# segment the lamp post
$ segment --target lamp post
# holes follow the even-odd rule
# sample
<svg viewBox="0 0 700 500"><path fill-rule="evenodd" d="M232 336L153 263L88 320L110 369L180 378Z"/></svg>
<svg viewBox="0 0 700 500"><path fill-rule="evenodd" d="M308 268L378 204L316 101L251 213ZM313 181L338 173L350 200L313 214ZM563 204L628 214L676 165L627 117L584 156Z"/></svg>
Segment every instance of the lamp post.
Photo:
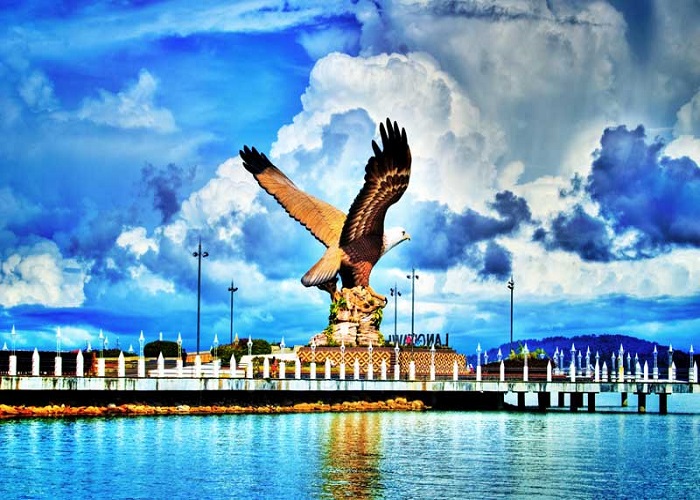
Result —
<svg viewBox="0 0 700 500"><path fill-rule="evenodd" d="M252 348L253 344L251 336L249 334L249 338L247 343L248 351L248 356L251 356L252 354Z"/></svg>
<svg viewBox="0 0 700 500"><path fill-rule="evenodd" d="M62 368L61 347L61 343L62 339L60 326L59 328L58 326L56 336L56 348L55 369L54 374L58 377L62 376Z"/></svg>
<svg viewBox="0 0 700 500"><path fill-rule="evenodd" d="M590 347L587 347L586 358L586 377L590 377L590 369L591 367L590 362L590 358L591 354L590 351Z"/></svg>
<svg viewBox="0 0 700 500"><path fill-rule="evenodd" d="M218 357L218 349L219 343L218 336L216 333L213 342L213 358L215 362Z"/></svg>
<svg viewBox="0 0 700 500"><path fill-rule="evenodd" d="M198 249L195 253L194 251L192 255L198 259L198 272L197 295L197 339L196 348L197 352L196 355L199 355L200 347L200 328L201 296L201 264L202 258L205 258L209 256L208 252L202 250L201 239L200 237L198 245Z"/></svg>
<svg viewBox="0 0 700 500"><path fill-rule="evenodd" d="M514 280L512 275L509 281L508 280L507 286L510 291L510 347L512 351L513 337L513 307L514 287L515 285Z"/></svg>
<svg viewBox="0 0 700 500"><path fill-rule="evenodd" d="M11 330L12 348L11 355L9 358L9 369L8 373L12 376L17 376L17 368L16 345L16 332L14 324ZM692 364L692 354L691 356L691 366Z"/></svg>
<svg viewBox="0 0 700 500"><path fill-rule="evenodd" d="M690 365L692 368L693 364L694 351L692 343L690 346L689 353L689 359ZM13 326L13 330L14 332L14 328Z"/></svg>
<svg viewBox="0 0 700 500"><path fill-rule="evenodd" d="M694 351L692 343L690 346L689 353L689 382L693 382L695 380L694 377L695 376L694 369L694 365L693 363Z"/></svg>
<svg viewBox="0 0 700 500"><path fill-rule="evenodd" d="M230 293L230 343L233 344L233 303L234 293L239 289L233 285L235 284L232 279L231 286L227 289Z"/></svg>
<svg viewBox="0 0 700 500"><path fill-rule="evenodd" d="M138 341L139 341L139 350L138 369L137 367L139 377L145 377L145 365L144 348L145 338L142 330L141 329L140 334Z"/></svg>
<svg viewBox="0 0 700 500"><path fill-rule="evenodd" d="M411 359L413 359L413 347L415 343L414 322L415 300L415 280L420 278L415 272L415 268L412 268L412 271L410 275L407 275L407 279L411 279L411 292L412 296L411 309Z"/></svg>
<svg viewBox="0 0 700 500"><path fill-rule="evenodd" d="M402 295L398 289L395 281L395 286L390 289L390 293L394 298L394 339L396 343L398 338L397 335L397 297Z"/></svg>

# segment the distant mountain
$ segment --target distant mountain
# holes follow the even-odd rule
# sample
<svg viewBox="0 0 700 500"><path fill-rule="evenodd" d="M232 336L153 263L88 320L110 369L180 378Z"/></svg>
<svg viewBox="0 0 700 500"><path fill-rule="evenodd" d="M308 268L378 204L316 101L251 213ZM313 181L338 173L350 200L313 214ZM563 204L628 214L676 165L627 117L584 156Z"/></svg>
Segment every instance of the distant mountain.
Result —
<svg viewBox="0 0 700 500"><path fill-rule="evenodd" d="M651 371L653 364L653 356L654 346L657 350L657 362L660 370L667 369L669 356L669 345L662 345L625 335L602 334L600 335L583 335L571 337L558 336L541 339L526 339L518 340L513 343L513 348L517 353L526 344L530 353L540 348L545 352L547 357L551 358L557 350L564 350L564 359L566 367L570 363L572 343L575 348L577 357L579 350L585 360L586 350L590 349L591 364L595 364L595 356L598 352L600 356L600 365L604 362L610 367L613 351L617 357L621 345L624 350L625 364L627 359L627 354L630 354L633 367L636 354L641 365L646 361ZM687 370L689 366L689 354L673 347L673 359L678 370ZM510 347L507 343L487 351L489 362L495 361L500 347L504 358L510 353ZM468 359L471 364L476 365L476 354L468 353ZM694 362L700 362L699 358L694 356Z"/></svg>

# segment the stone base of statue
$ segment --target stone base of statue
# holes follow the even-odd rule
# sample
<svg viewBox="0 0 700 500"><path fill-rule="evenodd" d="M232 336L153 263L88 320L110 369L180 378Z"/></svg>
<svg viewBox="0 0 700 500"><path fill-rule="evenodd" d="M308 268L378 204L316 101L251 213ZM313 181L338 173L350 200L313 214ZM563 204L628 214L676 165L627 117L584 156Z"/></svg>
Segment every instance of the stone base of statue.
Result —
<svg viewBox="0 0 700 500"><path fill-rule="evenodd" d="M383 337L379 330L383 315L383 309L387 301L382 297L375 294L368 288L359 286L351 289L343 288L333 293L330 308L329 325L323 332L316 335L312 339L317 346L368 346L370 342L374 346L382 345L384 341Z"/></svg>

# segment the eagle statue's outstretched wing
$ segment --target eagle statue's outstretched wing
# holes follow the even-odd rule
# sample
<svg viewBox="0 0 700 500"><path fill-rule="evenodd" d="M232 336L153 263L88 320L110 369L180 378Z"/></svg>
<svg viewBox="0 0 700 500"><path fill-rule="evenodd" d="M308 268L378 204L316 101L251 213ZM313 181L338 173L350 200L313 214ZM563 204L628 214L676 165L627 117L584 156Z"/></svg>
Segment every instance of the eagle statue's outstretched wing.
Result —
<svg viewBox="0 0 700 500"><path fill-rule="evenodd" d="M262 153L244 146L243 150L239 151L244 167L251 172L261 187L272 196L286 211L293 218L303 225L322 243L327 247L337 245L346 217L344 213L328 203L308 194L301 190Z"/></svg>
<svg viewBox="0 0 700 500"><path fill-rule="evenodd" d="M302 278L304 286L318 286L329 291L333 290L339 273L345 288L360 286L369 287L369 274L383 253L399 242L409 238L407 233L399 228L398 237L392 231L393 240L389 241L384 230L384 220L388 208L399 200L407 188L410 176L411 156L405 131L387 119L386 126L380 122L381 148L372 140L374 156L370 157L365 169L364 184L351 206L347 216L333 206L302 191L263 154L246 146L240 152L244 167L253 174L260 186L277 200L287 213L306 227L327 249L323 256Z"/></svg>
<svg viewBox="0 0 700 500"><path fill-rule="evenodd" d="M392 125L388 118L385 131L384 124L380 124L380 132L383 150L372 140L374 155L368 161L365 171L364 184L351 206L340 237L340 246L344 247L352 242L371 235L379 236L381 245L381 237L384 231L384 220L388 208L399 200L408 187L410 175L411 161L411 155L406 134L404 129L400 130L396 122Z"/></svg>

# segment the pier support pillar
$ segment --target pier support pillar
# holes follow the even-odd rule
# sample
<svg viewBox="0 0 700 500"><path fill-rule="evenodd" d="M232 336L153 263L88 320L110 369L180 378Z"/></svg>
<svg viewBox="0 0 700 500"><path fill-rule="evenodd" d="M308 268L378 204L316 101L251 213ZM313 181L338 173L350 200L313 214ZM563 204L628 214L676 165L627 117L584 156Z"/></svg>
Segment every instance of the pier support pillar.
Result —
<svg viewBox="0 0 700 500"><path fill-rule="evenodd" d="M596 410L596 394L594 393L588 393L587 398L588 396L588 412L595 412Z"/></svg>
<svg viewBox="0 0 700 500"><path fill-rule="evenodd" d="M583 393L581 393L575 392L577 393L570 393L570 410L573 411L577 411L579 408L583 406Z"/></svg>
<svg viewBox="0 0 700 500"><path fill-rule="evenodd" d="M621 392L621 406L624 407L628 407L629 402L628 401L628 393L626 392Z"/></svg>
<svg viewBox="0 0 700 500"><path fill-rule="evenodd" d="M665 393L660 393L659 396L659 413L664 415L668 413L668 395Z"/></svg>
<svg viewBox="0 0 700 500"><path fill-rule="evenodd" d="M519 410L524 410L525 408L525 394L524 392L521 392L517 393L517 406Z"/></svg>
<svg viewBox="0 0 700 500"><path fill-rule="evenodd" d="M641 392L637 394L638 402L638 413L646 413L646 393L641 393Z"/></svg>
<svg viewBox="0 0 700 500"><path fill-rule="evenodd" d="M505 394L503 393L497 393L496 398L496 402L497 410L499 410L499 411L504 409L504 398Z"/></svg>
<svg viewBox="0 0 700 500"><path fill-rule="evenodd" d="M541 411L546 411L551 405L551 396L549 392L538 392L538 409Z"/></svg>
<svg viewBox="0 0 700 500"><path fill-rule="evenodd" d="M558 407L560 408L564 408L565 406L565 393L563 392L559 392L558 395Z"/></svg>

